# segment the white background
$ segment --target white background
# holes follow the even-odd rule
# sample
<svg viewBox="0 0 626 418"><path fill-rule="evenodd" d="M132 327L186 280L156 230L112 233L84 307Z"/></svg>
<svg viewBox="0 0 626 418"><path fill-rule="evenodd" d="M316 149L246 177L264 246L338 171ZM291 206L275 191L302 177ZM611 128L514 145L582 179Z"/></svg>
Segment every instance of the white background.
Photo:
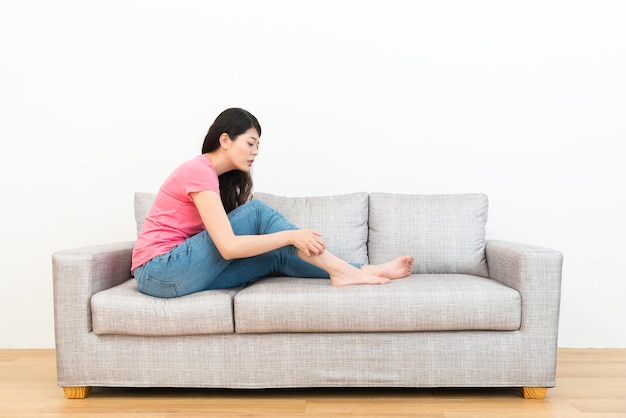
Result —
<svg viewBox="0 0 626 418"><path fill-rule="evenodd" d="M198 154L207 128L220 111L231 106L245 107L258 117L263 127L261 153L254 170L256 190L291 196L326 195L354 192L446 193L487 192L490 202L487 237L557 248L565 254L559 345L563 347L626 347L626 281L624 265L626 226L625 161L622 144L626 136L626 3L618 1L155 1L38 1L0 0L0 149L1 205L0 348L54 347L51 253L67 248L134 239L133 192L155 192L173 167Z"/></svg>

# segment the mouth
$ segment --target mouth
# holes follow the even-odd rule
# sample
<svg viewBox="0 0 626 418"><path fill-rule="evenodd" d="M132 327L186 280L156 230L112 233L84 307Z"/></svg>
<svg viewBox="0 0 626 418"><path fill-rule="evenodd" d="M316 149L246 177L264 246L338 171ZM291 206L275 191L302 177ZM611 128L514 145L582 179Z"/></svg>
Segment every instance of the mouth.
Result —
<svg viewBox="0 0 626 418"><path fill-rule="evenodd" d="M253 159L251 160L246 161L248 162L248 166L252 167L251 166L253 165L254 161Z"/></svg>

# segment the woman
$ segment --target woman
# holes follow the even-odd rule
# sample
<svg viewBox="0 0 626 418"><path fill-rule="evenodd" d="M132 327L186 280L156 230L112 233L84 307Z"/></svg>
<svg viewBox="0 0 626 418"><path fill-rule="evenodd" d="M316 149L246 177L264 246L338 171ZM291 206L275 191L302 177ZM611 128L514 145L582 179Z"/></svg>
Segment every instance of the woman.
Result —
<svg viewBox="0 0 626 418"><path fill-rule="evenodd" d="M244 109L232 108L221 113L209 129L202 148L202 154L178 167L166 180L159 191L138 238L133 253L132 269L141 293L166 298L181 296L204 290L235 287L269 274L279 272L288 276L330 278L332 285L383 284L410 274L413 258L409 256L400 257L381 265L351 265L328 252L319 232L308 229L299 229L290 223L279 213L261 201L251 200L252 181L249 171L259 151L261 128L256 118Z"/></svg>

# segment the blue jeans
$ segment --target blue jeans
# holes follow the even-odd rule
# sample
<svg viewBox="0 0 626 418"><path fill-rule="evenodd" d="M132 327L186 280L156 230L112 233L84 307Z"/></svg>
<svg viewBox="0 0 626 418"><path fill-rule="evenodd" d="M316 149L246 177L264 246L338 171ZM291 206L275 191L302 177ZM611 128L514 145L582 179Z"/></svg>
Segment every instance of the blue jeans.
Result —
<svg viewBox="0 0 626 418"><path fill-rule="evenodd" d="M158 256L134 270L134 274L140 291L151 296L169 298L181 296L205 290L229 288L238 286L260 278L271 273L279 273L287 276L309 278L330 278L326 272L300 259L297 255L297 249L292 246L283 247L254 257L226 260L221 255L206 230L188 239L165 254ZM228 216L235 235L262 235L287 230L299 229L289 222L277 211L261 201L253 200L229 212Z"/></svg>

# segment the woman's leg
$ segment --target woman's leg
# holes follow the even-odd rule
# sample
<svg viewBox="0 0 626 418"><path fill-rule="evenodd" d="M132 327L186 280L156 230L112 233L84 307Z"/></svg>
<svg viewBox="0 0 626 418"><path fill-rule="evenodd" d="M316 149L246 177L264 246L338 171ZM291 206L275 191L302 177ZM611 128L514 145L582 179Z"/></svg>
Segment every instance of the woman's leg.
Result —
<svg viewBox="0 0 626 418"><path fill-rule="evenodd" d="M246 271L248 260L264 266L261 270L266 272L248 280L260 277L270 272L279 272L294 277L330 277L332 285L373 284L382 284L387 283L391 280L405 277L410 275L414 260L412 256L401 256L380 265L366 265L352 264L340 259L328 251L316 256L308 256L291 245L271 252L266 255L244 259L238 262L238 269ZM260 234L299 229L291 223L283 215L261 201L252 201L233 211L229 216L231 223L236 234ZM249 216L249 212L256 213L256 216ZM269 262L269 268L264 267Z"/></svg>
<svg viewBox="0 0 626 418"><path fill-rule="evenodd" d="M271 273L280 273L286 276L304 278L320 278L331 279L331 284L336 286L362 284L386 284L392 280L408 276L411 272L413 257L407 256L399 257L386 263L378 265L365 265L348 263L340 259L328 251L318 256L308 256L288 250L279 249L268 253L253 257L234 260L211 284L211 288L225 288L237 286Z"/></svg>
<svg viewBox="0 0 626 418"><path fill-rule="evenodd" d="M232 260L228 267L221 272L216 279L211 282L210 289L225 288L235 287L249 282L270 274L278 274L292 277L307 278L320 278L329 279L328 273L321 269L298 258L294 251L279 249L267 253L252 257Z"/></svg>
<svg viewBox="0 0 626 418"><path fill-rule="evenodd" d="M308 256L299 250L298 255L301 259L322 269L328 272L332 285L337 286L364 284L388 284L391 280L402 278L408 276L411 272L413 261L413 256L402 256L380 265L365 265L360 268L351 265L340 259L328 251L316 256Z"/></svg>
<svg viewBox="0 0 626 418"><path fill-rule="evenodd" d="M409 274L413 262L411 257L398 258L394 265L386 263L384 268L380 266L363 266L349 263L340 259L327 250L316 256L307 256L291 245L259 256L235 260L221 272L211 287L233 287L258 278L270 273L280 273L294 277L319 278L330 278L332 285L375 284L382 284L389 283L391 279L405 277ZM252 206L253 201L249 203L247 210L234 214L230 219L236 234L251 234L254 230L258 234L275 232L290 229L298 229L290 223L279 213L272 208L263 203L258 202ZM258 212L256 216L248 216L250 211Z"/></svg>
<svg viewBox="0 0 626 418"><path fill-rule="evenodd" d="M234 287L259 278L272 272L282 271L283 266L295 274L299 272L314 277L318 275L324 277L325 273L297 259L295 247L289 246L255 257L232 260L224 260L206 230L182 243L166 254L157 257L135 271L135 276L140 290L145 293L160 297L175 297L210 289ZM298 229L277 211L261 201L253 200L231 211L228 216L235 235L258 235ZM299 267L289 268L294 259L301 263Z"/></svg>
<svg viewBox="0 0 626 418"><path fill-rule="evenodd" d="M380 274L382 270L372 270L370 265L361 270L361 265L351 264L340 259L328 251L316 256L308 256L298 251L292 246L288 246L254 257L234 260L218 275L212 287L233 287L261 277L270 273L280 273L294 277L317 278L330 278L333 285L364 284L381 284L388 283L390 278ZM287 230L299 229L285 219L283 215L264 203L257 201L252 201L232 212L229 216L234 232L238 235L263 234ZM410 271L400 273L402 278L410 273ZM386 269L384 273L390 273L390 269ZM398 275L396 271L391 274Z"/></svg>

